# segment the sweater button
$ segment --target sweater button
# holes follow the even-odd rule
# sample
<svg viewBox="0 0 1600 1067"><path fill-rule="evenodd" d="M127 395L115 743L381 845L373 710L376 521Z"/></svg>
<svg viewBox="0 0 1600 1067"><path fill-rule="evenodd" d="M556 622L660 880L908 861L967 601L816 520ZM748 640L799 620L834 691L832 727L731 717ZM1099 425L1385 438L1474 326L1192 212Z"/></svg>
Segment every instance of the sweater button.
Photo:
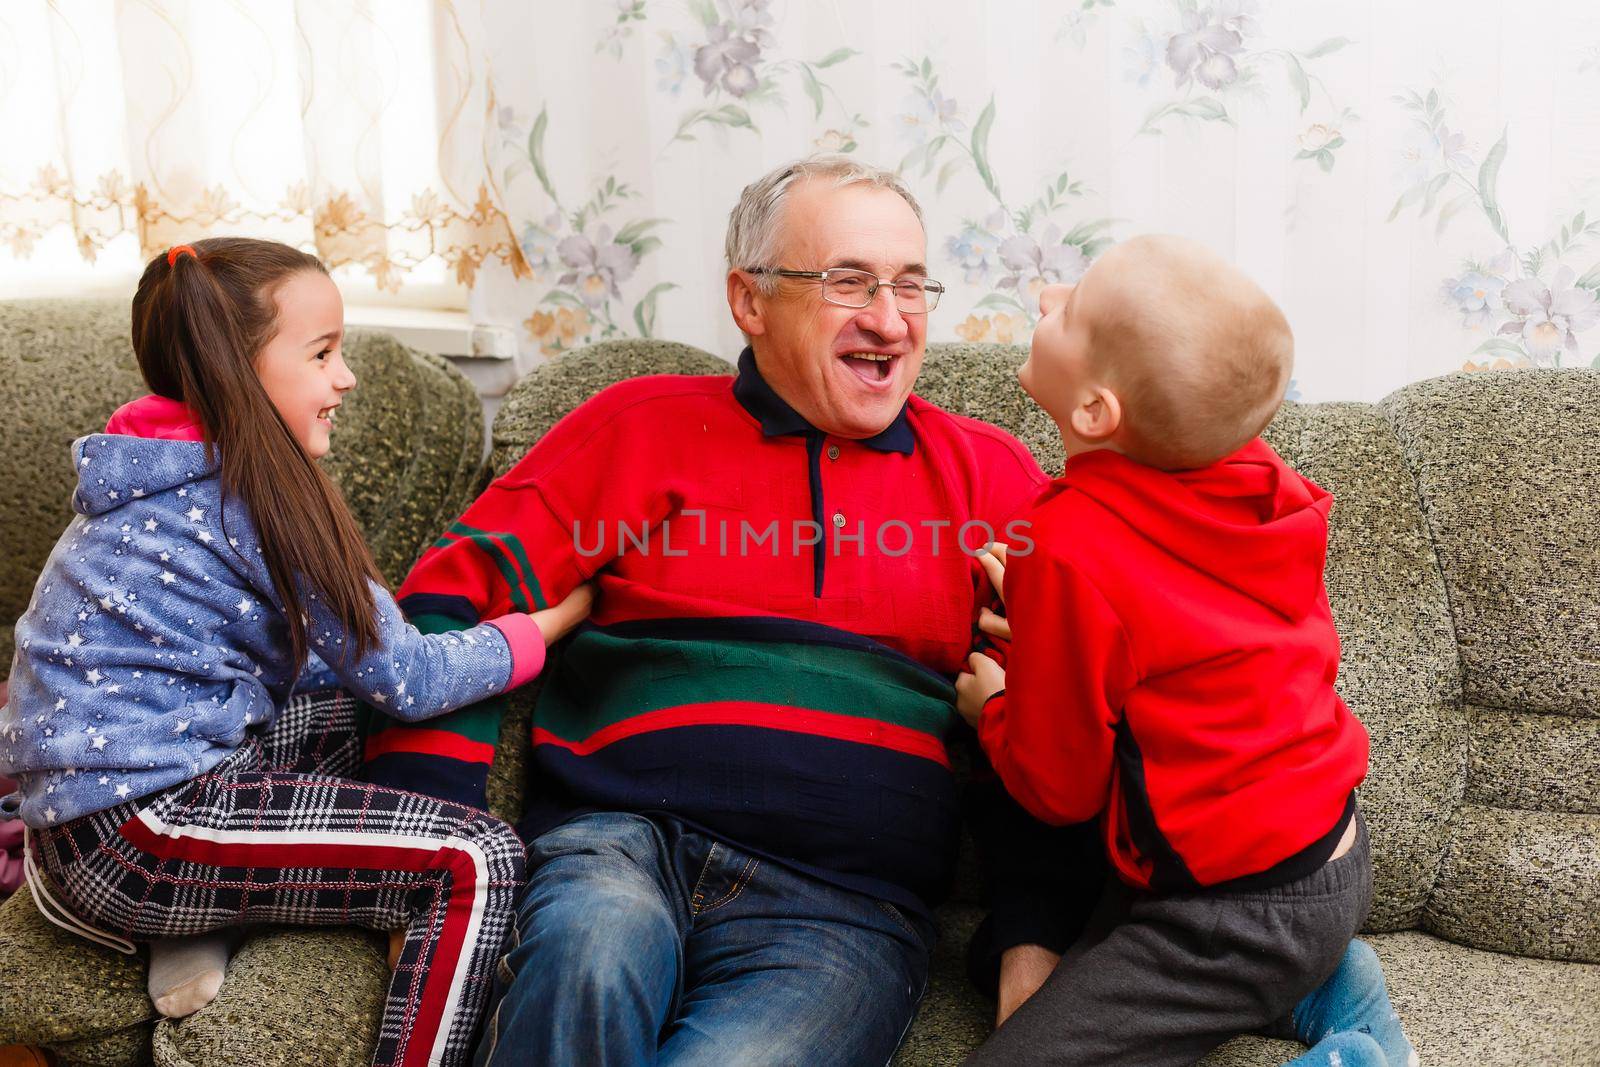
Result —
<svg viewBox="0 0 1600 1067"><path fill-rule="evenodd" d="M837 445L830 445L827 451L827 455L830 461L834 461L838 459L841 451Z"/></svg>
<svg viewBox="0 0 1600 1067"><path fill-rule="evenodd" d="M837 528L841 528L845 526L846 520L845 516L841 513L836 512L832 518L833 525Z"/></svg>

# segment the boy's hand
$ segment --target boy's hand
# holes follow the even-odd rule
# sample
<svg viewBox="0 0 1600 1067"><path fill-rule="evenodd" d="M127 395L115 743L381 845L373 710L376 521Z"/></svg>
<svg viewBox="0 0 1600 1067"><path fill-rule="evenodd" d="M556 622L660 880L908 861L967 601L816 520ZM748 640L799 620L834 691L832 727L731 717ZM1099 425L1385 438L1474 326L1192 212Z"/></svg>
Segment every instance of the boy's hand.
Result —
<svg viewBox="0 0 1600 1067"><path fill-rule="evenodd" d="M566 635L590 614L594 601L594 586L590 583L584 583L576 588L564 600L552 607L532 613L532 618L542 634L546 646L552 645Z"/></svg>
<svg viewBox="0 0 1600 1067"><path fill-rule="evenodd" d="M995 541L986 551L980 552L977 557L1002 604L1005 603L1004 581L1007 556L1007 545ZM979 629L990 636L1009 641L1012 637L1010 623L1006 618L986 607L980 611Z"/></svg>
<svg viewBox="0 0 1600 1067"><path fill-rule="evenodd" d="M976 730L982 707L994 694L1005 687L1005 671L989 657L981 653L974 652L969 657L970 672L961 672L956 680L957 709L964 720Z"/></svg>

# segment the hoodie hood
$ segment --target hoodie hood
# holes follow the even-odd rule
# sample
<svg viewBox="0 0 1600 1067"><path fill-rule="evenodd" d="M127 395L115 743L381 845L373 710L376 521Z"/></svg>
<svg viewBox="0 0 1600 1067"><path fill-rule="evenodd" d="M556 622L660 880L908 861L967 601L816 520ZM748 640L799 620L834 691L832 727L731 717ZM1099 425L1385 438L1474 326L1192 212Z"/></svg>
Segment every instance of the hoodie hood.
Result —
<svg viewBox="0 0 1600 1067"><path fill-rule="evenodd" d="M1128 526L1193 568L1259 602L1292 622L1303 617L1321 600L1331 495L1287 466L1259 437L1233 454L1203 469L1169 472L1147 467L1108 449L1084 453L1070 459L1058 484L1084 494L1120 517Z"/></svg>
<svg viewBox="0 0 1600 1067"><path fill-rule="evenodd" d="M104 433L87 435L75 441L71 449L78 482L71 501L75 511L88 517L106 513L132 500L157 494L211 475L217 469L215 450L205 443L198 419L190 408L180 402L157 396L146 396L122 406L112 416Z"/></svg>

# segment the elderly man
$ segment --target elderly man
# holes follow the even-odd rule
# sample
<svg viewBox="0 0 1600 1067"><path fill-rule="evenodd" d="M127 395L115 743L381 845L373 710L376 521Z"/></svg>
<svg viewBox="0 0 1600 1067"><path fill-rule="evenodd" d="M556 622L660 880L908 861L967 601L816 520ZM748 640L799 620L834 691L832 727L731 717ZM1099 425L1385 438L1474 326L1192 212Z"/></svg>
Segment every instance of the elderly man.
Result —
<svg viewBox="0 0 1600 1067"><path fill-rule="evenodd" d="M531 801L522 825L531 870L479 1053L479 1063L884 1063L894 1052L924 991L934 933L929 911L949 885L956 848L957 794L945 743L955 725L951 681L969 653L985 588L974 554L992 535L1026 537L1008 525L1046 479L1024 448L1000 429L941 411L911 394L942 287L928 278L921 210L897 177L836 156L784 166L746 188L729 224L727 294L732 316L749 341L733 378L655 376L617 384L573 411L486 492L415 569L400 593L410 615L457 628L509 609L557 601L585 580L598 584L598 608L549 677L534 711ZM392 727L374 737L372 775L480 804L492 726L467 714L464 737Z"/></svg>

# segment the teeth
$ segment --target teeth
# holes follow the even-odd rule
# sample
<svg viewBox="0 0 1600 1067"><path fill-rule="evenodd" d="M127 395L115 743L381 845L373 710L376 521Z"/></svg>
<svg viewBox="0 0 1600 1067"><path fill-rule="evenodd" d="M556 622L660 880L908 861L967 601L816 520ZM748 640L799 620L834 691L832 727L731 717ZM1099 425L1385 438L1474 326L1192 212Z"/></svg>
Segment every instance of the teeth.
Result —
<svg viewBox="0 0 1600 1067"><path fill-rule="evenodd" d="M877 362L889 362L893 357L889 355L864 352L845 353L847 358L853 358Z"/></svg>

